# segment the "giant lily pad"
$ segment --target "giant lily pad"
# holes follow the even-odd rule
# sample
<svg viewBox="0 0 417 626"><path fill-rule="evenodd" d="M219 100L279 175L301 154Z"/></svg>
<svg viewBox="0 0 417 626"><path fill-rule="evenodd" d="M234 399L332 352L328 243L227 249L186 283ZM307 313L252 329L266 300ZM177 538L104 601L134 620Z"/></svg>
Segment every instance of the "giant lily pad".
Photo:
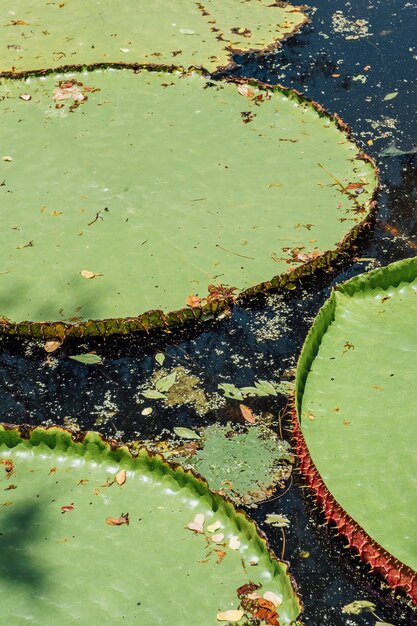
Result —
<svg viewBox="0 0 417 626"><path fill-rule="evenodd" d="M2 218L0 241L0 313L4 316L3 331L46 336L126 332L170 325L217 310L233 291L250 295L260 290L283 285L294 288L296 277L313 272L314 267L325 265L348 245L370 216L377 182L374 165L361 154L338 119L329 117L319 106L288 90L231 82L220 84L205 80L199 75L111 69L2 81L0 144L4 155L0 163ZM207 297L206 305L171 315L165 313L185 307L189 294ZM38 324L45 321L66 321L62 325ZM101 319L116 320L104 323L84 322ZM295 272L279 277L292 266Z"/></svg>
<svg viewBox="0 0 417 626"><path fill-rule="evenodd" d="M96 2L77 0L62 2L16 0L11 4L4 5L0 14L0 29L1 71L15 72L47 68L55 68L65 65L118 62L127 63L174 63L185 67L202 66L210 70L229 64L233 52L258 51L270 47L299 29L306 19L300 8L284 3L267 0L216 0L166 2L161 0L103 0Z"/></svg>
<svg viewBox="0 0 417 626"><path fill-rule="evenodd" d="M417 338L415 324L417 317L417 258L408 259L354 278L336 288L316 319L307 339L298 366L297 378L298 448L303 472L325 510L327 518L334 521L350 543L373 568L384 575L392 587L400 587L417 602L417 549L415 541L417 459L413 443L417 435L417 421L413 418L416 406L414 389L417 366Z"/></svg>
<svg viewBox="0 0 417 626"><path fill-rule="evenodd" d="M76 443L67 432L57 428L45 430L37 428L22 435L18 430L0 427L0 481L3 495L0 510L1 576L0 613L2 623L15 623L19 620L42 624L100 623L204 625L216 624L218 611L238 610L240 600L236 590L250 581L260 585L260 594L270 591L283 600L278 609L280 625L293 623L300 611L300 603L296 596L285 564L274 558L252 522L242 513L237 513L233 506L208 490L204 482L182 468L169 466L159 456L149 455L143 448L135 459L124 448L112 447L92 432Z"/></svg>

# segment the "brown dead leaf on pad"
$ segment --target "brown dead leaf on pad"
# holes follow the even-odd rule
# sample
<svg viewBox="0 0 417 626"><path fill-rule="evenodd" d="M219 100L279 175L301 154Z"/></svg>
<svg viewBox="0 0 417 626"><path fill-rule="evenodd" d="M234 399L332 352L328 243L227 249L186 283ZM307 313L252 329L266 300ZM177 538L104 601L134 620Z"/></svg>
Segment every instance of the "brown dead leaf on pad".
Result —
<svg viewBox="0 0 417 626"><path fill-rule="evenodd" d="M121 486L125 483L126 479L126 471L124 470L120 470L116 475L115 479L118 485Z"/></svg>
<svg viewBox="0 0 417 626"><path fill-rule="evenodd" d="M129 525L129 513L124 514L123 512L120 517L116 518L112 517L107 517L105 521L108 525L116 526L125 525L123 524Z"/></svg>

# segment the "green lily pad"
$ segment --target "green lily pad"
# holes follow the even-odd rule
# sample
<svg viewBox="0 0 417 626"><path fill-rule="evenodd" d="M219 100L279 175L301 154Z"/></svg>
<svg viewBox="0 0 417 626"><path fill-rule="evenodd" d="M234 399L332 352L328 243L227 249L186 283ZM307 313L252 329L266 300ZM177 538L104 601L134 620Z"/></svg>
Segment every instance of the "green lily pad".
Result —
<svg viewBox="0 0 417 626"><path fill-rule="evenodd" d="M248 296L260 290L282 285L295 287L296 276L311 272L336 256L335 248L345 248L371 214L377 182L374 165L362 156L337 120L331 118L302 97L285 90L231 82L214 84L198 75L111 69L1 81L0 87L2 121L0 138L3 154L12 160L0 160L1 198L4 213L0 238L0 310L2 331L49 336L119 333L177 324L225 306L220 285L214 298L208 287L221 281ZM203 298L202 308L187 308L176 314L166 314L185 307L190 293ZM42 321L65 322L48 328ZM20 98L22 91L31 95L29 102ZM293 280L284 273L295 267ZM104 323L87 320L114 320Z"/></svg>
<svg viewBox="0 0 417 626"><path fill-rule="evenodd" d="M417 460L413 443L417 436L417 422L413 417L416 406L414 389L417 366L417 256L357 277L337 287L317 317L304 346L297 370L297 410L303 438L299 445L304 471L329 515L367 561L387 577L390 584L401 587L417 600L417 548L414 540L417 505L415 495ZM316 469L309 465L308 454Z"/></svg>
<svg viewBox="0 0 417 626"><path fill-rule="evenodd" d="M183 67L200 66L213 70L230 62L234 52L257 51L273 46L299 29L307 18L298 7L282 3L273 4L268 0L245 1L241 0L215 0L171 2L136 0L103 0L96 2L73 0L61 3L38 0L29 3L25 0L14 0L12 14L9 5L4 5L0 13L0 48L2 52L0 71L11 72L59 67L66 65L101 63L174 63Z"/></svg>
<svg viewBox="0 0 417 626"><path fill-rule="evenodd" d="M289 443L280 441L273 431L259 426L251 426L247 432L236 432L230 425L224 426L213 424L202 431L203 445L192 456L180 457L175 460L183 463L185 467L193 469L205 478L212 489L221 490L237 504L251 505L257 502L268 499L274 491L278 482L291 476L291 465L285 462L292 460Z"/></svg>
<svg viewBox="0 0 417 626"><path fill-rule="evenodd" d="M160 624L215 625L217 612L239 607L236 589L250 580L262 584L262 592L273 591L284 599L278 610L281 625L293 623L300 611L300 603L293 589L286 565L274 558L252 522L219 496L210 492L204 482L179 467L174 468L142 449L136 459L124 448L111 447L96 434L90 433L76 444L68 433L55 427L47 430L36 428L23 437L18 430L0 427L0 481L3 494L0 511L0 538L2 557L0 566L1 588L0 616L3 623L28 620L38 624L99 623L105 625L118 623L155 625ZM223 544L211 537L208 526L217 522L224 536ZM235 537L233 550L228 544L230 537ZM197 522L202 526L201 530L190 527ZM223 557L219 560L216 550L221 550Z"/></svg>

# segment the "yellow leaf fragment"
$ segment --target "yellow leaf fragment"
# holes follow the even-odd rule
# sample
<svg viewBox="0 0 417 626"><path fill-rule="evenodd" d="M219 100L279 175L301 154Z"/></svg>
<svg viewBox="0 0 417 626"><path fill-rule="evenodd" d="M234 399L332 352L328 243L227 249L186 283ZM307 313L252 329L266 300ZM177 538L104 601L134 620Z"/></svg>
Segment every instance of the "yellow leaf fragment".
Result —
<svg viewBox="0 0 417 626"><path fill-rule="evenodd" d="M237 622L243 617L244 613L242 610L227 610L217 614L217 619L218 621L222 621Z"/></svg>
<svg viewBox="0 0 417 626"><path fill-rule="evenodd" d="M124 470L120 470L116 475L116 481L119 486L121 486L125 483L126 479L126 471Z"/></svg>
<svg viewBox="0 0 417 626"><path fill-rule="evenodd" d="M87 279L92 279L98 276L102 276L104 274L95 272L88 270L83 270L81 271L80 272L81 276Z"/></svg>
<svg viewBox="0 0 417 626"><path fill-rule="evenodd" d="M62 344L63 343L59 340L49 340L45 342L44 346L44 350L49 353L56 351Z"/></svg>

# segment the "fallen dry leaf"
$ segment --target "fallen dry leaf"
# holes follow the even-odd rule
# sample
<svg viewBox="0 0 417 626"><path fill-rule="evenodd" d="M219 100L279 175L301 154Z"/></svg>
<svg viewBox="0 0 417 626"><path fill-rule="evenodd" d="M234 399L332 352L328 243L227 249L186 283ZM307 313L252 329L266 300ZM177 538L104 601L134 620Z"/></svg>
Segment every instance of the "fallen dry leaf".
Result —
<svg viewBox="0 0 417 626"><path fill-rule="evenodd" d="M7 487L3 489L6 490L12 490L17 488L17 485L11 484Z"/></svg>
<svg viewBox="0 0 417 626"><path fill-rule="evenodd" d="M251 98L252 97L255 95L255 92L251 89L249 85L245 84L243 85L239 85L238 87L238 91L240 95Z"/></svg>
<svg viewBox="0 0 417 626"><path fill-rule="evenodd" d="M87 270L84 270L80 271L81 276L82 276L87 279L92 279L98 276L102 276L104 274Z"/></svg>
<svg viewBox="0 0 417 626"><path fill-rule="evenodd" d="M187 307L188 306L193 307L197 307L201 305L201 300L198 296L194 295L189 295L186 300Z"/></svg>
<svg viewBox="0 0 417 626"><path fill-rule="evenodd" d="M126 479L126 471L124 470L120 470L122 471L119 471L115 478L118 485L121 486L125 483Z"/></svg>
<svg viewBox="0 0 417 626"><path fill-rule="evenodd" d="M363 185L363 183L352 183L348 185L347 184L346 189L350 190L353 189L358 189L362 187Z"/></svg>
<svg viewBox="0 0 417 626"><path fill-rule="evenodd" d="M45 342L44 346L44 350L49 353L56 351L62 344L63 343L59 340L49 340Z"/></svg>
<svg viewBox="0 0 417 626"><path fill-rule="evenodd" d="M250 408L243 404L240 404L239 406L241 413L243 417L248 423L253 424L255 423L255 418Z"/></svg>
<svg viewBox="0 0 417 626"><path fill-rule="evenodd" d="M119 526L124 524L129 525L129 513L123 514L119 517L117 518L111 517L107 517L105 521L107 523L106 524L110 525Z"/></svg>
<svg viewBox="0 0 417 626"><path fill-rule="evenodd" d="M222 621L237 622L243 617L244 613L242 610L226 610L226 611L218 613L217 615L217 619L218 621Z"/></svg>
<svg viewBox="0 0 417 626"><path fill-rule="evenodd" d="M74 506L72 505L64 505L66 506L61 506L61 512L64 513L69 512L74 510Z"/></svg>
<svg viewBox="0 0 417 626"><path fill-rule="evenodd" d="M217 564L221 563L223 559L227 556L227 553L225 551L221 550L216 550L217 557L216 562Z"/></svg>

